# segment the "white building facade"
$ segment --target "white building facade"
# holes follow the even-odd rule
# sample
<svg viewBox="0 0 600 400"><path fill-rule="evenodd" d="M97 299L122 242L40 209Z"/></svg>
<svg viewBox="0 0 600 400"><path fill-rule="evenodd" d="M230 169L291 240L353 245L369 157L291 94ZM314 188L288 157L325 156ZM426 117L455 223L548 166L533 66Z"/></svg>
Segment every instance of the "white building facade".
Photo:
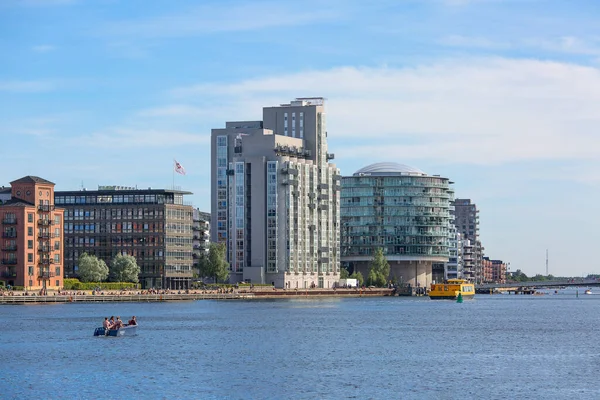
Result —
<svg viewBox="0 0 600 400"><path fill-rule="evenodd" d="M298 289L314 287L330 288L339 280L340 256L339 217L339 170L329 162L334 156L328 152L324 98L299 98L288 104L263 109L263 121L227 122L225 129L213 129L211 138L212 168L211 177L212 241L225 244L230 265L230 281L270 284L280 288Z"/></svg>

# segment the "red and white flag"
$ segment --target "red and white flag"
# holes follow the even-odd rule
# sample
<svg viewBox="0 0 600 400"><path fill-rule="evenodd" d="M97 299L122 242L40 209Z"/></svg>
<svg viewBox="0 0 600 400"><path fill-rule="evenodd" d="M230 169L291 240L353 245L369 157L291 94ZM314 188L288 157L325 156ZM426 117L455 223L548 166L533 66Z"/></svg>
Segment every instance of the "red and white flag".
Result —
<svg viewBox="0 0 600 400"><path fill-rule="evenodd" d="M174 171L182 175L186 175L186 173L184 167L176 160L174 160Z"/></svg>

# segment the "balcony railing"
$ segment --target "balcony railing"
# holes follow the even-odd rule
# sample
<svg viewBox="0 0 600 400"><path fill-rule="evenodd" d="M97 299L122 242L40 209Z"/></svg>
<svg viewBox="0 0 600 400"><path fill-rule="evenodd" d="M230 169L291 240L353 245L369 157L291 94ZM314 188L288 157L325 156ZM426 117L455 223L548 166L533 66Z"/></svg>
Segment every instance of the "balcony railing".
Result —
<svg viewBox="0 0 600 400"><path fill-rule="evenodd" d="M38 211L43 212L47 212L54 211L55 207L54 205L38 205Z"/></svg>
<svg viewBox="0 0 600 400"><path fill-rule="evenodd" d="M38 273L38 277L42 279L48 279L56 276L54 272L46 271L39 271Z"/></svg>
<svg viewBox="0 0 600 400"><path fill-rule="evenodd" d="M39 264L46 265L53 264L55 260L47 258L43 258L39 260Z"/></svg>
<svg viewBox="0 0 600 400"><path fill-rule="evenodd" d="M3 238L16 238L17 236L17 235L16 231L12 232L3 232L2 235Z"/></svg>
<svg viewBox="0 0 600 400"><path fill-rule="evenodd" d="M18 246L16 245L8 245L10 246L5 246L1 249L4 251L17 251Z"/></svg>
<svg viewBox="0 0 600 400"><path fill-rule="evenodd" d="M2 224L7 225L13 225L17 224L17 219L15 218L5 218L2 220Z"/></svg>
<svg viewBox="0 0 600 400"><path fill-rule="evenodd" d="M52 249L48 246L41 246L39 247L38 248L38 252L50 252L51 250Z"/></svg>
<svg viewBox="0 0 600 400"><path fill-rule="evenodd" d="M48 219L39 219L38 221L38 225L45 226L53 225L52 224L52 220Z"/></svg>
<svg viewBox="0 0 600 400"><path fill-rule="evenodd" d="M50 239L50 233L38 233L38 238L41 239Z"/></svg>
<svg viewBox="0 0 600 400"><path fill-rule="evenodd" d="M17 259L2 259L2 261L1 261L3 265L16 265L17 263Z"/></svg>
<svg viewBox="0 0 600 400"><path fill-rule="evenodd" d="M16 272L14 271L3 271L1 274L2 277L5 278L16 278Z"/></svg>

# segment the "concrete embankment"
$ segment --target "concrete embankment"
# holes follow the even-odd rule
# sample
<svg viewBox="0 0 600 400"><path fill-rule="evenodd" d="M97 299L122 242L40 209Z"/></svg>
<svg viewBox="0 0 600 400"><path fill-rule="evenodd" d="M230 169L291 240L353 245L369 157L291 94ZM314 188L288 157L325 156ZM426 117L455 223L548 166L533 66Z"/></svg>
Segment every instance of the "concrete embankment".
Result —
<svg viewBox="0 0 600 400"><path fill-rule="evenodd" d="M154 302L177 301L206 300L245 300L275 298L309 298L364 297L387 296L393 295L393 289L386 289L372 288L370 289L323 289L293 290L265 290L239 291L231 293L220 293L199 291L179 294L175 293L163 294L119 294L97 295L84 294L74 295L49 295L45 296L16 294L0 296L0 304L42 304L88 302Z"/></svg>

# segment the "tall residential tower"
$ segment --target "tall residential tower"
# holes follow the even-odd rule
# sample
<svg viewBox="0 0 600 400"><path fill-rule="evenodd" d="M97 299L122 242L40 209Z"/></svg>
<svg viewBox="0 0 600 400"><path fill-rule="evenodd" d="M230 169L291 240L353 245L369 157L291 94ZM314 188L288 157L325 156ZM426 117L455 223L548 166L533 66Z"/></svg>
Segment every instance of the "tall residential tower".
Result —
<svg viewBox="0 0 600 400"><path fill-rule="evenodd" d="M248 281L254 283L267 283L282 288L332 287L339 279L340 249L339 228L339 169L328 161L334 158L328 151L324 98L298 98L288 104L263 108L263 121L227 122L225 129L213 129L211 141L211 175L212 241L226 244L231 271L230 278L231 282Z"/></svg>

